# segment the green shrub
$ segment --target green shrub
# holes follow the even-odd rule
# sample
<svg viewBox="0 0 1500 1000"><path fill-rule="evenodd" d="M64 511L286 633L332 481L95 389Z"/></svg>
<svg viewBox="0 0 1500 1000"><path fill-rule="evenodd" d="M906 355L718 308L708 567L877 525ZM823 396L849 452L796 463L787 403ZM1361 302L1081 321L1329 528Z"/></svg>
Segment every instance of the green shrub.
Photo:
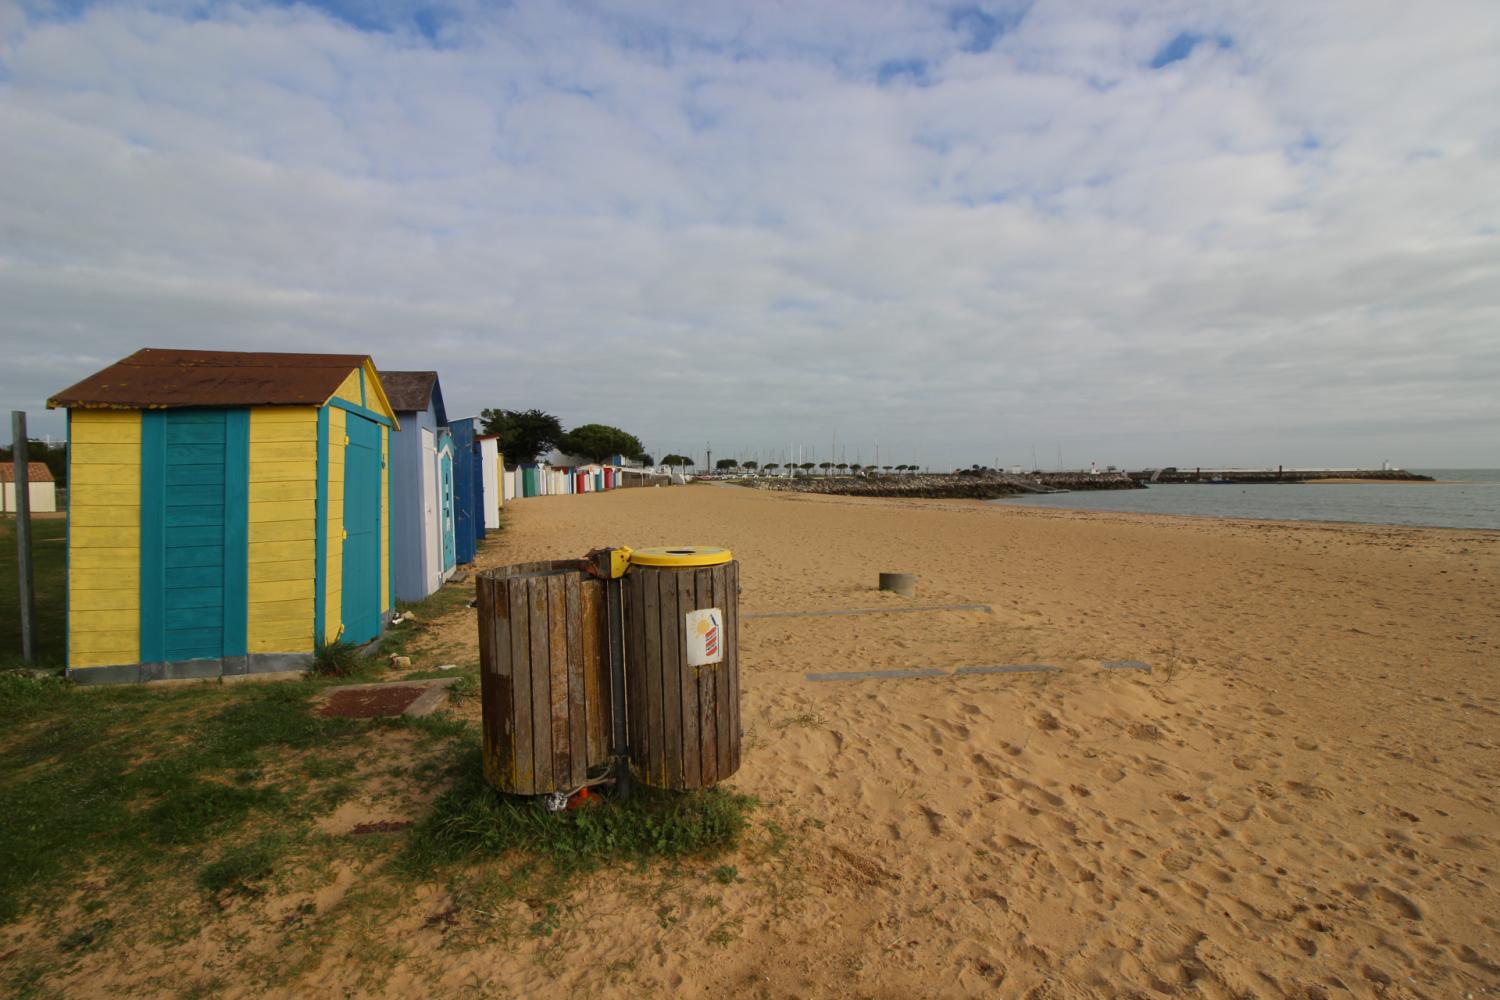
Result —
<svg viewBox="0 0 1500 1000"><path fill-rule="evenodd" d="M347 677L359 671L364 661L356 646L340 641L318 645L315 651L315 656L311 669L312 674L325 677Z"/></svg>

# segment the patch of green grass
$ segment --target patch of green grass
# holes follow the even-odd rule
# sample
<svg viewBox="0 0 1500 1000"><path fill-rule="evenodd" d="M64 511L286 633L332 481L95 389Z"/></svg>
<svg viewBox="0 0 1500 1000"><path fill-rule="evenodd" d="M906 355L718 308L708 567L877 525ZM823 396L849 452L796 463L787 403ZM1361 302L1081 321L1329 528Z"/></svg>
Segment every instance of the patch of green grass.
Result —
<svg viewBox="0 0 1500 1000"><path fill-rule="evenodd" d="M0 924L14 919L37 893L69 882L93 865L112 869L112 889L148 881L158 865L194 868L204 859L196 844L229 838L257 817L273 817L282 825L299 821L312 797L304 783L269 783L261 771L282 752L328 747L369 729L352 720L327 719L312 713L308 699L319 684L287 681L273 685L79 688L49 679L0 674L0 719L6 720L0 750L0 888Z"/></svg>
<svg viewBox="0 0 1500 1000"><path fill-rule="evenodd" d="M7 723L14 724L47 712L72 693L72 686L60 676L35 677L28 671L0 671L0 712Z"/></svg>
<svg viewBox="0 0 1500 1000"><path fill-rule="evenodd" d="M476 697L480 694L480 685L476 676L468 674L463 674L447 689L449 701L454 704L460 704Z"/></svg>
<svg viewBox="0 0 1500 1000"><path fill-rule="evenodd" d="M469 663L457 665L454 669L445 670L435 669L417 670L403 676L402 680L419 680L449 678L460 676L469 678L477 683L480 667L477 660ZM433 659L441 660L441 656L434 656Z"/></svg>
<svg viewBox="0 0 1500 1000"><path fill-rule="evenodd" d="M37 626L34 667L60 668L64 665L66 644L66 520L62 518L35 518L31 520L35 606ZM0 517L0 667L21 666L18 571L16 551L16 517L11 515Z"/></svg>
<svg viewBox="0 0 1500 1000"><path fill-rule="evenodd" d="M279 862L297 840L280 833L268 833L246 843L229 848L199 871L197 884L210 895L220 898L227 896L258 896L264 892L264 884L273 874Z"/></svg>
<svg viewBox="0 0 1500 1000"><path fill-rule="evenodd" d="M475 591L472 572L469 579L462 583L448 583L422 600L413 602L398 601L396 611L401 612L411 611L417 618L419 624L430 622L465 606L474 599Z"/></svg>
<svg viewBox="0 0 1500 1000"><path fill-rule="evenodd" d="M253 809L274 807L284 804L284 796L274 789L255 787L239 787L198 780L191 780L179 787L166 792L144 814L144 831L151 840L160 844L192 844L209 840L241 824Z"/></svg>
<svg viewBox="0 0 1500 1000"><path fill-rule="evenodd" d="M408 655L412 643L425 632L428 625L437 620L465 608L476 596L472 573L465 583L449 583L422 600L415 602L398 602L396 610L400 612L409 611L416 616L416 622L407 622L389 627L382 638L379 649L382 657L393 655Z"/></svg>
<svg viewBox="0 0 1500 1000"><path fill-rule="evenodd" d="M443 866L517 853L547 860L558 874L584 872L609 861L712 856L735 846L756 800L718 788L686 793L658 792L639 786L627 803L607 799L598 806L556 813L548 811L539 799L503 796L495 792L483 779L479 751L474 747L462 757L454 784L437 799L430 814L413 830L397 865L412 875L426 875Z"/></svg>

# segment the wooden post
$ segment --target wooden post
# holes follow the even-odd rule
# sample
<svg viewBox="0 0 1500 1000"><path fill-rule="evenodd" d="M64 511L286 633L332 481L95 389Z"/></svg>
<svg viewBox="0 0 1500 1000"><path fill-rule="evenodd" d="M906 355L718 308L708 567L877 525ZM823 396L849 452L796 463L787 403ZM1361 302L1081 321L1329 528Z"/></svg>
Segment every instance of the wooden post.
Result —
<svg viewBox="0 0 1500 1000"><path fill-rule="evenodd" d="M16 541L18 565L18 599L23 662L32 663L35 658L35 613L29 492L29 454L25 411L12 411L14 485L16 496Z"/></svg>

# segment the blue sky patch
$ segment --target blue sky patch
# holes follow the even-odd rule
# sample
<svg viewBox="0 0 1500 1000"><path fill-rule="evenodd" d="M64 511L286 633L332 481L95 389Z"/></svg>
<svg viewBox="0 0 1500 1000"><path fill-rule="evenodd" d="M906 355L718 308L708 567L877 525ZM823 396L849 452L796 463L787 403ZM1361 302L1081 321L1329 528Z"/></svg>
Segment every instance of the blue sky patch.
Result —
<svg viewBox="0 0 1500 1000"><path fill-rule="evenodd" d="M981 53L989 51L998 39L1016 29L1030 9L1028 4L1018 8L1000 13L992 13L977 5L956 7L949 11L948 28L964 36L962 47L964 52Z"/></svg>
<svg viewBox="0 0 1500 1000"><path fill-rule="evenodd" d="M906 77L906 82L921 84L927 82L927 61L917 57L885 60L880 66L877 75L879 84L884 86Z"/></svg>
<svg viewBox="0 0 1500 1000"><path fill-rule="evenodd" d="M1232 39L1223 35L1208 36L1194 32L1185 31L1177 34L1158 50L1149 63L1150 68L1159 69L1176 62L1187 59L1201 43L1211 43L1221 50L1226 50L1233 47Z"/></svg>

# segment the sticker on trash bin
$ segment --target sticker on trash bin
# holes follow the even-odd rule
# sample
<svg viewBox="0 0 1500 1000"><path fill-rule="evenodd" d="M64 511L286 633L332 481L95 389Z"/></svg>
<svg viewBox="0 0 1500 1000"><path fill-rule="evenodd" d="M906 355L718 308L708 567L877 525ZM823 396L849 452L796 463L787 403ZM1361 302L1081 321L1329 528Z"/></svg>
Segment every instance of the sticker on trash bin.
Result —
<svg viewBox="0 0 1500 1000"><path fill-rule="evenodd" d="M699 666L718 663L723 661L723 613L717 608L691 611L686 615L687 649L687 661L689 666Z"/></svg>

